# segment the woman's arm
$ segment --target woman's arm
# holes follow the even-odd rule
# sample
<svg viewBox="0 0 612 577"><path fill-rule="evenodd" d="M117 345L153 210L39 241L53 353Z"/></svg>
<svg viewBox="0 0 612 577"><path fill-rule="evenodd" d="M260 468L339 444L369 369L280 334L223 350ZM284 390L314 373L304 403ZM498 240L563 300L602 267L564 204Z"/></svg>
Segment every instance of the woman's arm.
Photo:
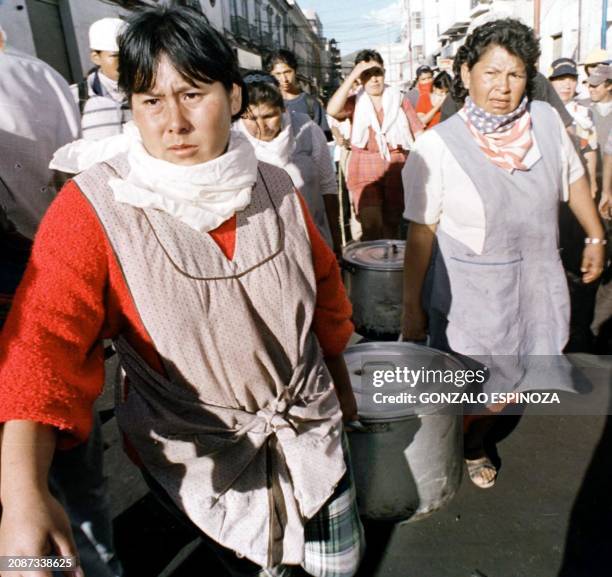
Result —
<svg viewBox="0 0 612 577"><path fill-rule="evenodd" d="M402 109L403 109L409 124L412 134L415 139L425 130L425 125L420 119L415 109L412 105L409 99L405 98L402 103Z"/></svg>
<svg viewBox="0 0 612 577"><path fill-rule="evenodd" d="M354 395L343 356L343 352L354 330L351 320L352 308L345 291L336 258L321 236L313 220L301 195L299 197L312 249L313 263L317 286L316 305L313 320L313 329L321 346L326 364L330 372L341 407L344 421L355 420L357 411Z"/></svg>
<svg viewBox="0 0 612 577"><path fill-rule="evenodd" d="M48 474L56 443L54 428L39 423L28 421L10 421L4 424L1 449L1 462L0 495L2 506L2 518L0 524L0 556L35 556L56 555L76 557L77 551L72 535L69 520L63 508L50 493L48 487ZM50 577L52 572L45 572L41 574ZM75 575L84 575L80 569ZM18 574L30 575L29 571Z"/></svg>
<svg viewBox="0 0 612 577"><path fill-rule="evenodd" d="M584 154L588 172L590 184L590 189L591 197L595 199L597 195L597 181L596 177L597 165L597 152L594 150L590 150Z"/></svg>
<svg viewBox="0 0 612 577"><path fill-rule="evenodd" d="M605 239L605 233L590 192L590 187L587 179L584 175L569 185L569 206L584 230L587 237L594 239ZM586 244L583 253L581 268L583 283L589 283L595 281L602 273L605 260L605 246L601 244Z"/></svg>
<svg viewBox="0 0 612 577"><path fill-rule="evenodd" d="M605 154L604 152L602 186L602 193L599 205L599 212L604 219L609 220L612 218L612 154Z"/></svg>
<svg viewBox="0 0 612 577"><path fill-rule="evenodd" d="M433 105L431 110L426 113L417 113L417 116L424 126L427 126L431 121L437 112L441 109L445 99L449 96L447 95L440 100L437 104Z"/></svg>
<svg viewBox="0 0 612 577"><path fill-rule="evenodd" d="M338 397L343 416L343 421L348 422L358 420L357 406L348 371L343 354L333 356L325 356L325 362L333 381L336 393Z"/></svg>
<svg viewBox="0 0 612 577"><path fill-rule="evenodd" d="M403 340L418 341L425 340L427 335L427 317L422 306L422 289L431 258L435 233L437 225L429 225L410 222L405 250L404 267L402 332Z"/></svg>

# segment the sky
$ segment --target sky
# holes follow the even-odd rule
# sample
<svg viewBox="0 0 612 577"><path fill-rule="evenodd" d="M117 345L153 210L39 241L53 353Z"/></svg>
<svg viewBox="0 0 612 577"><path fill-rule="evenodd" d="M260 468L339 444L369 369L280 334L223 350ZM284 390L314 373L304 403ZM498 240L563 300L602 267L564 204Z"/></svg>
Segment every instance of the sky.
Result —
<svg viewBox="0 0 612 577"><path fill-rule="evenodd" d="M322 23L325 37L329 39L333 38L337 40L342 56L357 50L365 48L373 48L379 45L396 41L399 34L401 21L400 16L401 0L297 0L302 9L310 8L315 9Z"/></svg>

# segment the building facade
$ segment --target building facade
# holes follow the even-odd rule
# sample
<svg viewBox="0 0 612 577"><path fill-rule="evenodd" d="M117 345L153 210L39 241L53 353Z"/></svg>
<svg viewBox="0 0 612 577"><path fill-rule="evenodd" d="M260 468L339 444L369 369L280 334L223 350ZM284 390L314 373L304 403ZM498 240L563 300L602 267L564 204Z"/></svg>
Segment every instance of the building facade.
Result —
<svg viewBox="0 0 612 577"><path fill-rule="evenodd" d="M332 72L332 57L339 61L338 55L324 37L320 20L314 11L303 12L295 0L182 0L182 4L199 8L207 17L212 25L228 39L236 51L242 69L262 69L266 55L280 48L286 48L295 52L300 66L300 80L307 90L318 93L325 86L334 85L337 79ZM0 0L0 23L6 32L9 45L28 54L35 55L52 65L71 83L79 81L91 67L89 56L88 31L90 24L99 18L111 16L125 16L129 13L110 1L96 0Z"/></svg>

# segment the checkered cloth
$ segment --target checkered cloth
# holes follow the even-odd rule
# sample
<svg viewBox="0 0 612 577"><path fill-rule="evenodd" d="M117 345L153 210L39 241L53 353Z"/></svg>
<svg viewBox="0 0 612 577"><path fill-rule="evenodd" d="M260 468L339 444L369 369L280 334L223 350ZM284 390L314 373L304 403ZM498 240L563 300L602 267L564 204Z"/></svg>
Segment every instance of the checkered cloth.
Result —
<svg viewBox="0 0 612 577"><path fill-rule="evenodd" d="M350 465L350 459L347 437L343 434L342 445L348 470L339 483L331 497L318 513L305 526L305 558L303 566L307 573L300 567L283 565L272 568L261 568L251 561L238 556L232 551L223 547L202 533L200 537L209 550L214 553L231 577L303 577L307 575L314 577L352 577L356 573L365 549L364 535L357 508L355 487ZM172 514L183 523L198 530L179 509L161 486L144 468L142 473L145 480L155 495Z"/></svg>
<svg viewBox="0 0 612 577"><path fill-rule="evenodd" d="M365 544L362 524L359 518L356 501L356 494L351 470L347 438L343 435L343 447L348 469L332 496L319 512L305 526L305 557L303 568L311 577L352 577L356 572L364 552ZM234 570L226 565L233 577L297 577L295 567L281 566L270 569L262 569L255 573L246 573ZM298 575L304 574L297 570Z"/></svg>
<svg viewBox="0 0 612 577"><path fill-rule="evenodd" d="M392 213L403 212L404 207L403 188L401 172L407 157L407 152L396 150L391 152L391 161L387 162L377 153L353 148L349 162L347 181L347 185L350 192L355 210L359 214L360 210L367 207L383 207L383 212L388 211Z"/></svg>

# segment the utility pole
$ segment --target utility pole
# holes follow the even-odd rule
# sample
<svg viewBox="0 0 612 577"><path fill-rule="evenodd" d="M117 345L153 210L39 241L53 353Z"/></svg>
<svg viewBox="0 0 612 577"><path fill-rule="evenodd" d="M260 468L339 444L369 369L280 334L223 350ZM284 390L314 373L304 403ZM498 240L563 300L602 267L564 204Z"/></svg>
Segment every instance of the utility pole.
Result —
<svg viewBox="0 0 612 577"><path fill-rule="evenodd" d="M408 52L409 64L410 82L413 78L413 65L412 42L412 28L411 9L410 0L405 0L407 9L408 17Z"/></svg>
<svg viewBox="0 0 612 577"><path fill-rule="evenodd" d="M582 33L581 35L582 29L582 0L578 0L578 24L577 43L575 59L577 63L581 61L581 49Z"/></svg>
<svg viewBox="0 0 612 577"><path fill-rule="evenodd" d="M601 48L605 50L607 47L607 14L608 4L607 0L602 0L602 9L601 32L601 38L600 40Z"/></svg>
<svg viewBox="0 0 612 577"><path fill-rule="evenodd" d="M534 29L535 33L539 38L540 33L540 29L541 7L541 0L534 0Z"/></svg>

